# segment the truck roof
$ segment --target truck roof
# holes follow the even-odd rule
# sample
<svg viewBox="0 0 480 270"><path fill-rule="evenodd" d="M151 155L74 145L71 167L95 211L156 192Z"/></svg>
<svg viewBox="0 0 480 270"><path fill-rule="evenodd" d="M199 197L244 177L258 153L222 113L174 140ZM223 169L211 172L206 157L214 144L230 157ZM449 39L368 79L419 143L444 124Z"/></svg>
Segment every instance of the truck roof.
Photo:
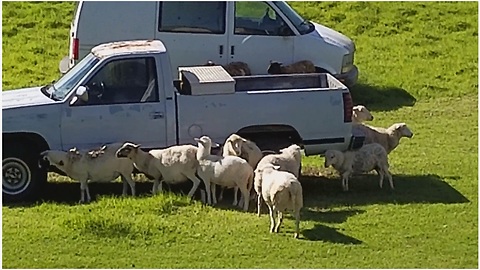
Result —
<svg viewBox="0 0 480 270"><path fill-rule="evenodd" d="M147 53L163 53L167 51L163 43L159 40L133 40L131 41L120 41L102 44L97 46L93 47L91 51L94 55L100 58L106 57L112 55L124 54Z"/></svg>

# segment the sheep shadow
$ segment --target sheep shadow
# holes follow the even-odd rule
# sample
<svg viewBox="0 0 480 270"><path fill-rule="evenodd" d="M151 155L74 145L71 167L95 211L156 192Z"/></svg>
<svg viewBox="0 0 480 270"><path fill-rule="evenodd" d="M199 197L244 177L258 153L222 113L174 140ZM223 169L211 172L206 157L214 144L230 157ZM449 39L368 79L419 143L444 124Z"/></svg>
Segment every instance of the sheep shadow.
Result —
<svg viewBox="0 0 480 270"><path fill-rule="evenodd" d="M393 175L395 190L391 190L387 180L385 181L382 190L379 186L377 174L367 174L352 177L349 182L349 191L343 192L341 186L341 182L338 177L334 179L316 176L302 176L300 179L304 192L304 204L307 206L314 206L322 208L328 208L335 205L351 206L355 206L377 204L410 204L414 203L423 204L435 204L439 203L444 204L467 203L468 199L442 179L460 179L456 176L441 177L435 174L421 175L405 175L401 174Z"/></svg>
<svg viewBox="0 0 480 270"><path fill-rule="evenodd" d="M352 98L355 104L361 104L367 106L369 110L374 111L386 111L395 110L405 106L413 106L416 102L416 98L412 96L409 92L401 88L396 87L384 86L376 86L363 83L358 83L350 89Z"/></svg>
<svg viewBox="0 0 480 270"><path fill-rule="evenodd" d="M349 244L358 245L363 243L362 241L352 237L339 232L344 229L339 229L333 228L320 224L315 224L312 229L307 229L302 231L302 234L305 240L314 241L320 241L333 243L340 244L344 244L348 245Z"/></svg>
<svg viewBox="0 0 480 270"><path fill-rule="evenodd" d="M53 203L73 206L79 204L80 194L80 184L76 182L47 182L43 188L40 196L36 200L12 203L6 202L2 202L4 207L5 206L12 208L19 207L31 207L43 203ZM100 196L122 196L123 184L120 182L111 182L107 183L90 183L88 184L92 200L92 202L96 201ZM139 198L153 196L151 191L153 183L146 181L136 182L135 188L136 190L136 197ZM187 194L192 186L192 184L187 182L176 185L163 184L163 192L172 192L178 194ZM195 200L200 200L200 193L198 189L193 198ZM128 188L128 196L130 196L130 188Z"/></svg>

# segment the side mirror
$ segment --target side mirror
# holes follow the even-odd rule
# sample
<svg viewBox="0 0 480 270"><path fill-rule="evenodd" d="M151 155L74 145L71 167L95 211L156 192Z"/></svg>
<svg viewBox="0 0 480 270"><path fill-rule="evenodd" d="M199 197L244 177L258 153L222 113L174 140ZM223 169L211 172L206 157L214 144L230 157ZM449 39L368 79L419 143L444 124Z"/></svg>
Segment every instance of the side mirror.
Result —
<svg viewBox="0 0 480 270"><path fill-rule="evenodd" d="M70 69L69 64L70 60L68 56L66 56L60 61L59 66L59 70L61 74L64 74Z"/></svg>
<svg viewBox="0 0 480 270"><path fill-rule="evenodd" d="M76 91L75 95L70 102L70 105L73 105L84 104L88 102L88 92L86 87L84 86L79 86Z"/></svg>

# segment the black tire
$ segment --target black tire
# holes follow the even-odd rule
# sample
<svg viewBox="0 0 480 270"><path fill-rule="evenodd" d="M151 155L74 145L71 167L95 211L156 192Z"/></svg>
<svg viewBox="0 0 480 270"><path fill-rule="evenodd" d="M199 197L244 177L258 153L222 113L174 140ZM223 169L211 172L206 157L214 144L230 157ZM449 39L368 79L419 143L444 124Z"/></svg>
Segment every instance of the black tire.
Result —
<svg viewBox="0 0 480 270"><path fill-rule="evenodd" d="M47 171L40 169L38 163L38 153L36 153L35 147L24 143L22 144L18 143L4 142L3 146L2 175L2 188L3 202L17 202L30 201L37 198L43 185L47 182Z"/></svg>
<svg viewBox="0 0 480 270"><path fill-rule="evenodd" d="M262 151L263 152L267 154L272 153L279 153L279 149L280 150L289 146L292 144L289 138L283 137L276 137L264 138L260 137L262 138L257 138L253 140Z"/></svg>

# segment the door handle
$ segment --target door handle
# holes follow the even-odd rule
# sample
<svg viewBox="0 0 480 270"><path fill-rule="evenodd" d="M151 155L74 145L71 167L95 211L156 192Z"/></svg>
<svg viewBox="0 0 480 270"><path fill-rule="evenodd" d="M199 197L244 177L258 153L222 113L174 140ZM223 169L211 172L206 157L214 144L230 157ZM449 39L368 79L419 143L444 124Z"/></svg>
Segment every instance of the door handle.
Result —
<svg viewBox="0 0 480 270"><path fill-rule="evenodd" d="M231 46L231 55L232 55L236 54L234 52L234 46Z"/></svg>
<svg viewBox="0 0 480 270"><path fill-rule="evenodd" d="M219 48L219 54L222 55L223 55L223 45L220 45Z"/></svg>
<svg viewBox="0 0 480 270"><path fill-rule="evenodd" d="M165 117L163 116L165 115L161 112L151 112L149 115L151 119L157 119Z"/></svg>

